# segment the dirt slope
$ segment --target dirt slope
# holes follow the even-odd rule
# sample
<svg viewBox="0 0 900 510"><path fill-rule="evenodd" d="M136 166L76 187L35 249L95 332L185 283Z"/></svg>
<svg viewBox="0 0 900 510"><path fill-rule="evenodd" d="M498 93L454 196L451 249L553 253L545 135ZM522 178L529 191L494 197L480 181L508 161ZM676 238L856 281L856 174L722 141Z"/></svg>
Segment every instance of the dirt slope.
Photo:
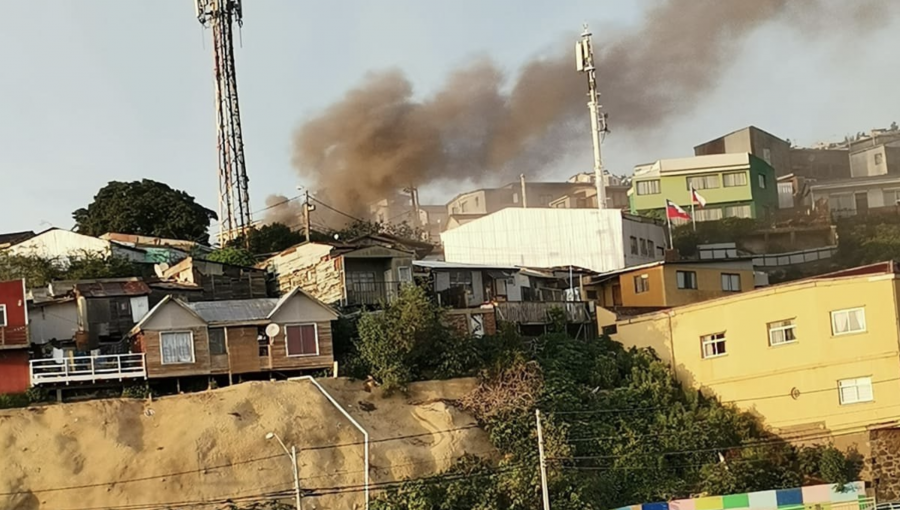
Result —
<svg viewBox="0 0 900 510"><path fill-rule="evenodd" d="M0 508L72 510L217 500L293 488L289 461L275 440L265 441L266 432L274 431L288 444L300 447L301 484L308 489L362 485L363 481L363 446L359 444L362 436L309 381L249 383L203 393L168 397L155 401L107 400L0 411L0 493L13 495L0 495ZM485 433L477 428L440 432L472 425L474 420L444 402L460 397L474 386L474 380L417 383L408 396L383 397L380 392L366 393L361 382L333 379L320 381L371 434L371 479L373 483L438 472L464 453L490 455L491 449ZM304 499L304 508L339 509L363 508L361 492ZM415 435L398 441L390 438Z"/></svg>

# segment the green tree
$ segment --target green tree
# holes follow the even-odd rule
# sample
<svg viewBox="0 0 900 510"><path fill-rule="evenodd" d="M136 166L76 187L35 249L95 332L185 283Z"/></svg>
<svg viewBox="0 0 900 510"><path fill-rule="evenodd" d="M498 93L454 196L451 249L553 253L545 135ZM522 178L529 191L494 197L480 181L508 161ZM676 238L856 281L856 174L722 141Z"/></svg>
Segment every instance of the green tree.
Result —
<svg viewBox="0 0 900 510"><path fill-rule="evenodd" d="M216 213L195 202L193 196L162 183L146 179L140 181L124 182L111 181L99 191L90 205L73 212L76 232L96 237L109 232L113 232L189 240L205 244L209 242L208 230L211 220L217 219Z"/></svg>
<svg viewBox="0 0 900 510"><path fill-rule="evenodd" d="M245 249L231 246L215 250L206 256L206 259L211 261L238 266L251 267L255 265L256 261L253 254Z"/></svg>
<svg viewBox="0 0 900 510"><path fill-rule="evenodd" d="M424 230L412 226L407 222L402 222L398 224L357 220L340 230L333 231L331 236L337 235L338 240L347 241L367 235L384 234L388 234L403 239L419 241L423 239L425 234Z"/></svg>
<svg viewBox="0 0 900 510"><path fill-rule="evenodd" d="M304 241L304 234L291 230L289 227L281 223L271 223L258 228L256 227L251 228L246 235L243 234L228 243L228 246L245 248L255 255L279 252L298 244Z"/></svg>
<svg viewBox="0 0 900 510"><path fill-rule="evenodd" d="M125 258L113 256L103 256L94 252L85 251L63 259L47 258L34 255L17 255L0 252L0 280L6 280L24 278L29 287L40 287L57 280L72 280L128 277L143 276L140 266Z"/></svg>

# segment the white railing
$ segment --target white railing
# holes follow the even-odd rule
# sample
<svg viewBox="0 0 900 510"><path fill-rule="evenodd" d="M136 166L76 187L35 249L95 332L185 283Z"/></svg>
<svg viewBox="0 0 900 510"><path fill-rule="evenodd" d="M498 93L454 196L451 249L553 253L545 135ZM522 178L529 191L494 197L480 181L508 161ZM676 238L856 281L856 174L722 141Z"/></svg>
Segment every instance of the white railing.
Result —
<svg viewBox="0 0 900 510"><path fill-rule="evenodd" d="M62 359L39 359L30 361L30 376L32 385L52 383L91 382L106 380L121 380L131 378L146 378L145 360L143 352L132 354L119 354L92 356L71 357Z"/></svg>

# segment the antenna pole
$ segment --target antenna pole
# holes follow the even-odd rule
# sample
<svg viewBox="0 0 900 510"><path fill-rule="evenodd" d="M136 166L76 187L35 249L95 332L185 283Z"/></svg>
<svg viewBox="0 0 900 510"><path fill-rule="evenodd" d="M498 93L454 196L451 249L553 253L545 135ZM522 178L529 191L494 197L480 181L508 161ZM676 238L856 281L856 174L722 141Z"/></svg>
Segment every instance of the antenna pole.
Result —
<svg viewBox="0 0 900 510"><path fill-rule="evenodd" d="M595 181L597 193L597 203L598 209L606 209L606 193L603 172L601 146L603 134L608 132L606 115L600 112L599 95L597 87L592 41L592 35L585 23L580 39L576 44L576 65L577 70L587 75L588 81L588 94L589 100L588 105L591 118L591 127L593 147Z"/></svg>
<svg viewBox="0 0 900 510"><path fill-rule="evenodd" d="M309 191L307 188L305 191L305 201L303 206L304 214L304 225L305 239L307 243L309 243L311 234L310 219L310 202Z"/></svg>

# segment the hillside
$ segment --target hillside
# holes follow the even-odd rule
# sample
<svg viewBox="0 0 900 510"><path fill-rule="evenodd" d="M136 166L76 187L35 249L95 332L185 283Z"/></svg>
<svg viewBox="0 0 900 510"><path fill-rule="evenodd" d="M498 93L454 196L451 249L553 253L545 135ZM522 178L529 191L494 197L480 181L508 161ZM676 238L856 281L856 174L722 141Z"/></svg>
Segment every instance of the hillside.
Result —
<svg viewBox="0 0 900 510"><path fill-rule="evenodd" d="M247 383L202 393L167 397L154 401L116 399L0 411L0 445L3 461L0 482L0 508L65 510L169 504L249 496L293 488L289 461L276 441L265 441L266 433L274 431L288 444L300 447L301 484L308 488L355 486L363 483L363 449L361 435L309 381ZM415 383L408 396L383 397L379 390L364 392L363 383L340 379L320 381L371 434L371 481L375 483L440 472L464 453L489 455L492 450L486 434L476 428L468 428L475 420L443 402L461 397L476 385L472 379ZM349 493L306 499L304 508L361 508L362 493Z"/></svg>

